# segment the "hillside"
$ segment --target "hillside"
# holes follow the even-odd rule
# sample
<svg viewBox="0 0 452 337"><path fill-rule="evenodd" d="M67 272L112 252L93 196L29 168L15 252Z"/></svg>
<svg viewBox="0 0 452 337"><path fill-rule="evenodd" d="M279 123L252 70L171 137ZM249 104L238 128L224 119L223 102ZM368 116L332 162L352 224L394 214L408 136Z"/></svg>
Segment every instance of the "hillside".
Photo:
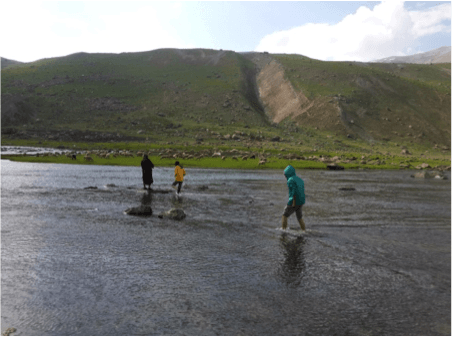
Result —
<svg viewBox="0 0 452 337"><path fill-rule="evenodd" d="M1 57L1 69L3 70L4 68L13 66L22 64L22 62L17 61L8 59L6 58Z"/></svg>
<svg viewBox="0 0 452 337"><path fill-rule="evenodd" d="M363 139L369 141L385 141L450 144L450 64L425 65L360 63L350 62L324 62L297 55L269 55L257 53L249 53L245 55L259 66L257 79L262 101L270 118L277 124L289 119L301 126L309 127L330 131L337 136L346 134L350 137Z"/></svg>
<svg viewBox="0 0 452 337"><path fill-rule="evenodd" d="M27 123L29 127L111 132L138 137L140 130L151 138L159 139L155 134L177 134L182 125L189 127L202 123L225 125L236 123L249 123L255 125L266 125L266 119L256 97L256 89L253 85L254 65L237 53L225 51L201 50L158 50L149 52L114 55L81 53L59 58L43 60L6 70L2 74L2 128Z"/></svg>
<svg viewBox="0 0 452 337"><path fill-rule="evenodd" d="M394 56L386 58L372 61L378 63L408 63L419 64L442 63L451 63L451 46L445 46L430 51L428 52L416 54L408 56Z"/></svg>
<svg viewBox="0 0 452 337"><path fill-rule="evenodd" d="M190 50L162 49L140 53L104 54L81 53L17 65L2 70L2 143L20 139L31 141L109 142L130 141L159 144L237 144L262 146L263 142L276 138L290 145L302 144L311 148L338 148L347 142L382 143L384 147L399 144L417 144L430 149L436 144L450 147L450 64L420 65L372 63L322 62L299 55L274 55L266 53L236 53L231 51L196 49Z"/></svg>

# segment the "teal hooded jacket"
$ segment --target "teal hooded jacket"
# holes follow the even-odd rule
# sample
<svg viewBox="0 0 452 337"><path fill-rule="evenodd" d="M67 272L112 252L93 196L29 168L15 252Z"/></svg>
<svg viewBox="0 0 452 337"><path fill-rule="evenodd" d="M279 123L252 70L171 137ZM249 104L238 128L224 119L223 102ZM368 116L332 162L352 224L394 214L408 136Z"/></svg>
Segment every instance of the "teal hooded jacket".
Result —
<svg viewBox="0 0 452 337"><path fill-rule="evenodd" d="M295 174L295 168L290 165L288 165L284 171L284 175L285 175L287 179L287 183L289 191L289 198L288 205L293 205L293 199L295 196L295 205L303 205L305 204L304 181Z"/></svg>

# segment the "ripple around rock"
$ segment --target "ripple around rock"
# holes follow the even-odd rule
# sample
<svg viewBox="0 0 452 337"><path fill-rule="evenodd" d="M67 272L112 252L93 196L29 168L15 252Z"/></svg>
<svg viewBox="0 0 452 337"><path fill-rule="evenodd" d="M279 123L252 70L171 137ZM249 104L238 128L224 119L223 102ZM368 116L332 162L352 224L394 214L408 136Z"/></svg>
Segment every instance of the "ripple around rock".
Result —
<svg viewBox="0 0 452 337"><path fill-rule="evenodd" d="M167 218L165 217L175 220L183 220L186 216L185 212L181 209L179 209L173 208L166 212L164 212L158 215L159 218Z"/></svg>
<svg viewBox="0 0 452 337"><path fill-rule="evenodd" d="M413 175L410 176L414 178L429 179L434 179L432 178L446 180L447 178L442 172L438 171L421 171L423 172L418 172Z"/></svg>
<svg viewBox="0 0 452 337"><path fill-rule="evenodd" d="M141 206L129 208L126 210L124 212L129 215L144 216L151 216L153 213L151 206L147 205L139 205Z"/></svg>

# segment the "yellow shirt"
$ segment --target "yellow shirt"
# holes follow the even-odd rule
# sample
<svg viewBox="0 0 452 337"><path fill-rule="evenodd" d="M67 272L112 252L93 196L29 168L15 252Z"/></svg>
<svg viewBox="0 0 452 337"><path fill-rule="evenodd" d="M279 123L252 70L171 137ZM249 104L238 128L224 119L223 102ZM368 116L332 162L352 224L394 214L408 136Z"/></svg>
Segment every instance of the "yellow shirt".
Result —
<svg viewBox="0 0 452 337"><path fill-rule="evenodd" d="M183 181L185 174L186 174L184 169L179 166L176 166L175 169L175 175L176 181L181 182Z"/></svg>

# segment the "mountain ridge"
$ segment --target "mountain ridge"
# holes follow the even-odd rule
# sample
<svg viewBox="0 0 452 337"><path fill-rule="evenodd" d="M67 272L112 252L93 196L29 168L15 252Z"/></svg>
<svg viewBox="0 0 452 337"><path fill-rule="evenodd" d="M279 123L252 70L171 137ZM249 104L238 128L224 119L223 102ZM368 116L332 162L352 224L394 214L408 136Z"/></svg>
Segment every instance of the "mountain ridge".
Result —
<svg viewBox="0 0 452 337"><path fill-rule="evenodd" d="M1 57L0 62L1 60L1 69L3 70L4 68L11 67L11 66L23 64L23 62L16 61Z"/></svg>
<svg viewBox="0 0 452 337"><path fill-rule="evenodd" d="M451 46L444 46L427 52L406 56L393 56L377 60L371 61L377 63L408 63L419 64L442 63L451 63Z"/></svg>

